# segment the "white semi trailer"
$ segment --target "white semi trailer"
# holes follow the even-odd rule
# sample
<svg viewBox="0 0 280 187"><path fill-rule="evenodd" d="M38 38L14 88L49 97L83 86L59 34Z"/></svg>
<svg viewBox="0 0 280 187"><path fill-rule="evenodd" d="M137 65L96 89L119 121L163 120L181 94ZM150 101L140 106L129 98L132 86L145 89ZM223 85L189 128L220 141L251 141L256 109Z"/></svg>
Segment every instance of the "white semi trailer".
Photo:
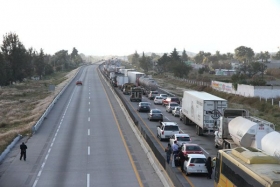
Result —
<svg viewBox="0 0 280 187"><path fill-rule="evenodd" d="M219 130L215 132L215 148L221 147L224 149L231 149L237 147L253 148L262 150L263 148L261 144L262 139L268 134L276 130L274 124L259 118L251 116L245 115L243 116L236 117L228 121L221 118L221 122L219 128Z"/></svg>
<svg viewBox="0 0 280 187"><path fill-rule="evenodd" d="M205 92L193 91L184 91L184 94L182 100L182 113L181 115L183 123L187 125L194 124L196 125L196 133L197 135L208 134L214 134L214 132L218 130L217 129L219 121L220 116L223 116L223 111L227 108L228 104L227 100L218 97Z"/></svg>
<svg viewBox="0 0 280 187"><path fill-rule="evenodd" d="M145 75L144 73L133 71L128 71L127 74L129 81L129 83L133 83L137 86L139 86L139 78Z"/></svg>

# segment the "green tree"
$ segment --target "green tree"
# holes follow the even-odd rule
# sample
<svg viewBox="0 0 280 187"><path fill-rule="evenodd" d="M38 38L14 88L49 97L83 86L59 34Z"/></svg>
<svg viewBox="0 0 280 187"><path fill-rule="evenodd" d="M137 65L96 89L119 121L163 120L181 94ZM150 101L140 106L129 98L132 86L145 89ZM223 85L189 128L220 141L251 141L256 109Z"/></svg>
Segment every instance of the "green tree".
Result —
<svg viewBox="0 0 280 187"><path fill-rule="evenodd" d="M157 72L160 73L168 72L168 65L171 60L167 53L164 53L162 57L158 59L157 64Z"/></svg>
<svg viewBox="0 0 280 187"><path fill-rule="evenodd" d="M187 54L185 48L182 53L181 60L184 62L189 60L189 58Z"/></svg>
<svg viewBox="0 0 280 187"><path fill-rule="evenodd" d="M201 64L203 63L204 57L204 51L199 51L199 53L195 55L194 59L196 63Z"/></svg>
<svg viewBox="0 0 280 187"><path fill-rule="evenodd" d="M235 55L236 57L240 62L247 63L251 62L254 56L254 51L250 48L243 46L241 46L235 49Z"/></svg>
<svg viewBox="0 0 280 187"><path fill-rule="evenodd" d="M41 79L44 74L45 68L46 64L45 66L44 58L44 54L43 49L40 49L40 53L37 55L36 55L34 63L36 73L40 78Z"/></svg>
<svg viewBox="0 0 280 187"><path fill-rule="evenodd" d="M171 61L174 61L172 62L176 61L180 61L181 59L181 58L178 53L175 47L174 50L170 53L170 57Z"/></svg>
<svg viewBox="0 0 280 187"><path fill-rule="evenodd" d="M139 62L139 54L137 52L136 50L132 57L132 64L137 65Z"/></svg>
<svg viewBox="0 0 280 187"><path fill-rule="evenodd" d="M3 54L0 52L0 86L3 86L8 84L8 81L6 71L6 64L4 60Z"/></svg>
<svg viewBox="0 0 280 187"><path fill-rule="evenodd" d="M145 71L143 72L147 73L151 67L151 58L145 56L144 51L142 55L143 56L139 59L140 67Z"/></svg>
<svg viewBox="0 0 280 187"><path fill-rule="evenodd" d="M3 39L3 43L1 47L2 53L3 51L4 60L7 64L6 68L7 74L7 78L9 82L20 81L21 81L27 76L25 63L27 59L27 54L26 50L24 46L20 41L18 35L17 35L13 33L10 33L5 35Z"/></svg>
<svg viewBox="0 0 280 187"><path fill-rule="evenodd" d="M272 58L276 60L280 60L280 49Z"/></svg>

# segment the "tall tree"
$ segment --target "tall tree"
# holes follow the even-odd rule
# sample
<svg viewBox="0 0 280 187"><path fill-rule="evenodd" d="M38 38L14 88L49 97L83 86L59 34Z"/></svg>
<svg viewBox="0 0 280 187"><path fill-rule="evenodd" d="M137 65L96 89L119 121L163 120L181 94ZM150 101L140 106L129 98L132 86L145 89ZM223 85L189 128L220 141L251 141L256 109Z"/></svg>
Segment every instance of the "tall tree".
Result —
<svg viewBox="0 0 280 187"><path fill-rule="evenodd" d="M164 53L162 57L158 59L157 64L157 71L160 73L168 72L168 65L170 61L170 58L167 53Z"/></svg>
<svg viewBox="0 0 280 187"><path fill-rule="evenodd" d="M170 55L171 61L180 61L181 59L175 47L174 49L171 53Z"/></svg>
<svg viewBox="0 0 280 187"><path fill-rule="evenodd" d="M187 54L185 48L182 53L181 60L184 62L189 60L189 58Z"/></svg>
<svg viewBox="0 0 280 187"><path fill-rule="evenodd" d="M132 64L133 64L137 65L139 62L139 55L136 50L132 57Z"/></svg>
<svg viewBox="0 0 280 187"><path fill-rule="evenodd" d="M201 64L202 64L204 57L204 51L199 51L199 53L195 55L194 59L196 63Z"/></svg>
<svg viewBox="0 0 280 187"><path fill-rule="evenodd" d="M3 53L4 59L5 60L7 64L6 68L7 72L7 77L9 81L22 81L25 76L27 76L25 70L25 64L27 56L26 50L24 46L20 41L18 35L17 35L13 33L9 33L4 36L3 40L3 44L1 47L1 49Z"/></svg>
<svg viewBox="0 0 280 187"><path fill-rule="evenodd" d="M8 84L7 74L6 70L6 66L3 55L0 51L0 86L3 86Z"/></svg>
<svg viewBox="0 0 280 187"><path fill-rule="evenodd" d="M44 61L44 54L43 49L40 49L40 53L37 55L36 56L34 64L35 65L36 73L40 78L41 79L44 74L45 67L46 65Z"/></svg>

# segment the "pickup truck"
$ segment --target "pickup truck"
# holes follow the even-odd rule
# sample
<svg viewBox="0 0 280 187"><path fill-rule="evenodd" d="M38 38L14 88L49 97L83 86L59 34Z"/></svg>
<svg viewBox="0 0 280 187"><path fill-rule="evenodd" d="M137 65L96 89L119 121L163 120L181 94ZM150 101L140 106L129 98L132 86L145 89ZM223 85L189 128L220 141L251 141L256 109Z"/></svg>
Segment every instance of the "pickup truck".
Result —
<svg viewBox="0 0 280 187"><path fill-rule="evenodd" d="M180 132L178 124L175 122L160 122L160 124L161 125L157 126L157 136L160 140L160 141L164 139L169 139L172 135L177 134L181 133Z"/></svg>

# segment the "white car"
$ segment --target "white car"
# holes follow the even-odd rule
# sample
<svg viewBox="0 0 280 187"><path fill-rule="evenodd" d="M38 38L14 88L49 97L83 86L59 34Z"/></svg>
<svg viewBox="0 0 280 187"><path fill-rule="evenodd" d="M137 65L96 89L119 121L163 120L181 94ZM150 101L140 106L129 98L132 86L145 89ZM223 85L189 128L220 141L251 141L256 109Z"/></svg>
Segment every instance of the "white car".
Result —
<svg viewBox="0 0 280 187"><path fill-rule="evenodd" d="M161 96L155 96L154 102L155 106L156 104L160 104L161 106L163 99Z"/></svg>
<svg viewBox="0 0 280 187"><path fill-rule="evenodd" d="M187 175L194 173L208 173L207 169L205 165L206 161L207 160L205 155L203 154L190 154L189 153L188 158L184 163L184 169Z"/></svg>
<svg viewBox="0 0 280 187"><path fill-rule="evenodd" d="M171 146L174 144L174 141L177 141L177 144L180 146L185 143L191 143L191 139L189 135L190 134L180 133L179 134L175 134L171 136L169 142Z"/></svg>
<svg viewBox="0 0 280 187"><path fill-rule="evenodd" d="M176 117L177 115L179 118L180 114L180 111L181 107L175 107L172 111L172 115Z"/></svg>

